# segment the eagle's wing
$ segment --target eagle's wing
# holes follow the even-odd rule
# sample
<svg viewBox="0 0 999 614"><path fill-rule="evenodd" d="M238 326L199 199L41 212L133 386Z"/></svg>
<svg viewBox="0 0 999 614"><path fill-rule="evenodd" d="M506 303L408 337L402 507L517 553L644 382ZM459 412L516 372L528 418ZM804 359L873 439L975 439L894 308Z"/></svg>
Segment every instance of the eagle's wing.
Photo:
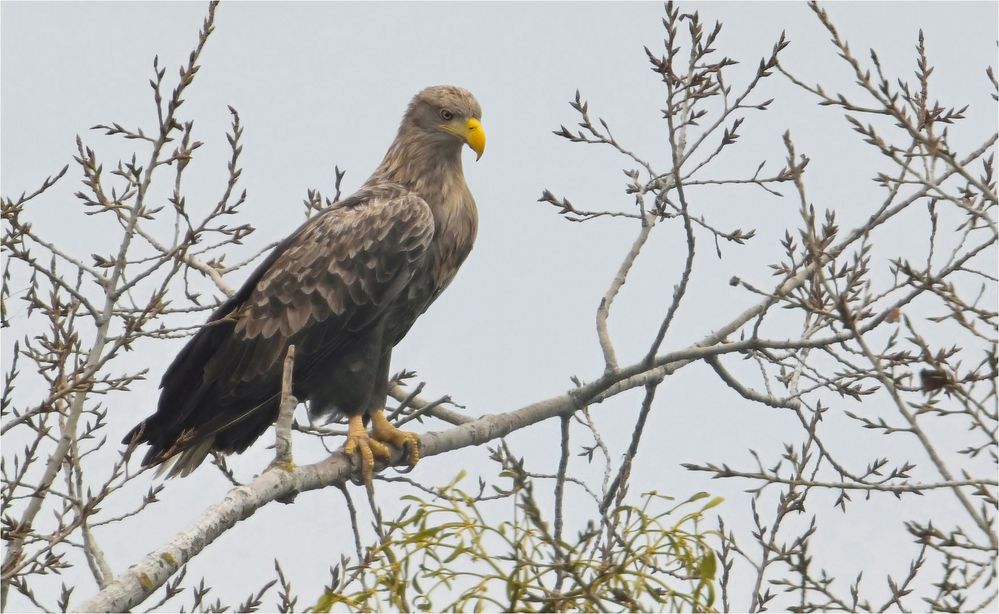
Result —
<svg viewBox="0 0 999 614"><path fill-rule="evenodd" d="M234 321L232 336L206 368L206 376L235 384L250 382L271 371L283 356L288 343L308 332L311 346L325 353L333 351L378 317L406 286L420 266L433 237L434 223L429 206L421 198L408 194L397 198L386 198L373 195L358 205L349 203L326 212L312 223L306 224L256 283L246 300L230 314ZM298 369L308 370L310 356L304 356Z"/></svg>
<svg viewBox="0 0 999 614"><path fill-rule="evenodd" d="M233 297L215 312L210 320L184 348L164 375L158 411L144 423L141 440L152 444L144 463L161 461L185 449L203 449L202 459L215 435L274 401L286 347L292 343L305 345L296 352L296 378L346 344L380 316L418 271L433 237L434 221L430 208L421 198L400 189L368 189L335 205L304 224L273 251ZM201 458L177 463L197 466ZM237 440L233 449L245 447Z"/></svg>

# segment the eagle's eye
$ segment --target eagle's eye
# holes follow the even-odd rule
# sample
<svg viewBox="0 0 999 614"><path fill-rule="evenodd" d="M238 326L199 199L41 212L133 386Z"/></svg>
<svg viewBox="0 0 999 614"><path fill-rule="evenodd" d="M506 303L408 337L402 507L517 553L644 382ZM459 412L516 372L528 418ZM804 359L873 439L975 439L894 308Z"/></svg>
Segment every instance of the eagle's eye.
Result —
<svg viewBox="0 0 999 614"><path fill-rule="evenodd" d="M446 121L450 121L453 117L453 113L450 111L446 109L441 109L439 114L442 119Z"/></svg>

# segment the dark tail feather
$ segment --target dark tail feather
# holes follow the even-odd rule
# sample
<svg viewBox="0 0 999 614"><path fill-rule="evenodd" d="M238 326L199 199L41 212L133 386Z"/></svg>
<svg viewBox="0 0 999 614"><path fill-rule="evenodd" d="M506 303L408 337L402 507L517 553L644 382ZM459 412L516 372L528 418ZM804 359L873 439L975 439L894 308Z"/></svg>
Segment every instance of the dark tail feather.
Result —
<svg viewBox="0 0 999 614"><path fill-rule="evenodd" d="M141 461L142 467L162 465L157 472L157 478L169 469L168 477L185 477L195 470L213 450L225 453L241 453L266 431L276 418L280 395L274 394L261 401L238 411L221 407L216 410L216 418L193 429L186 429L177 434L164 427L157 428L153 422L155 415L140 423L125 436L122 443L134 447L147 442L150 447Z"/></svg>
<svg viewBox="0 0 999 614"><path fill-rule="evenodd" d="M214 437L209 437L177 454L169 457L163 461L156 473L156 477L160 477L163 473L169 471L166 478L185 477L194 471L204 460L211 451L214 445L215 441Z"/></svg>

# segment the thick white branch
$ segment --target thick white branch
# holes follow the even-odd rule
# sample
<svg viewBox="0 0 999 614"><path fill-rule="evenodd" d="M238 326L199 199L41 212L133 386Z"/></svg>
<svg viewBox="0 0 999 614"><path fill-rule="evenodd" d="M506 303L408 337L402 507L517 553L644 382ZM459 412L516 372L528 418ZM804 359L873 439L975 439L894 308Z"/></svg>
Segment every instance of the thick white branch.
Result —
<svg viewBox="0 0 999 614"><path fill-rule="evenodd" d="M345 482L353 472L352 460L342 453L338 452L321 462L288 470L271 468L248 484L232 489L221 502L208 508L195 525L179 534L118 577L78 609L85 612L119 612L129 610L143 601L170 578L175 572L226 531L268 503L303 492ZM575 397L567 393L508 413L487 416L441 433L427 433L421 436L421 453L425 458L460 448L481 444L542 420L576 409ZM397 452L393 462L402 462L402 452Z"/></svg>
<svg viewBox="0 0 999 614"><path fill-rule="evenodd" d="M232 489L221 502L208 508L197 523L148 555L110 583L92 598L80 606L80 612L118 612L130 609L142 602L184 565L222 534L263 506L275 500L286 500L298 493L347 482L354 470L352 459L338 451L325 460L315 464L290 468L272 467L248 484ZM565 393L509 412L488 415L443 432L431 432L421 435L421 457L430 457L468 446L477 446L547 419L572 412L663 376L707 355L759 345L759 340L719 345L720 336L727 333L727 327L686 350L665 355L652 366L637 364L609 373L588 384ZM403 453L396 450L391 462L403 463ZM753 317L754 309L739 316L747 321ZM787 340L776 344L783 347L794 344Z"/></svg>

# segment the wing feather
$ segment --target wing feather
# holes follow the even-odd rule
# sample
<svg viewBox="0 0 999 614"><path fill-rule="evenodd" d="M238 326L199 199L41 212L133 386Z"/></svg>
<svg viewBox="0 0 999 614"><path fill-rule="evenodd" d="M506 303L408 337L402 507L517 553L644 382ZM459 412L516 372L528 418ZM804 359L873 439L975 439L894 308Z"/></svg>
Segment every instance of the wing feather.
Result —
<svg viewBox="0 0 999 614"><path fill-rule="evenodd" d="M249 382L275 369L288 344L312 335L320 336L321 343L311 343L315 357L298 354L295 367L309 368L311 360L325 356L349 341L351 335L377 319L405 287L420 265L433 236L434 222L429 206L420 198L397 189L380 193L376 190L348 206L334 207L303 226L288 247L263 274L242 305L232 312L236 322L232 333L206 367L206 376L217 378L224 382Z"/></svg>

